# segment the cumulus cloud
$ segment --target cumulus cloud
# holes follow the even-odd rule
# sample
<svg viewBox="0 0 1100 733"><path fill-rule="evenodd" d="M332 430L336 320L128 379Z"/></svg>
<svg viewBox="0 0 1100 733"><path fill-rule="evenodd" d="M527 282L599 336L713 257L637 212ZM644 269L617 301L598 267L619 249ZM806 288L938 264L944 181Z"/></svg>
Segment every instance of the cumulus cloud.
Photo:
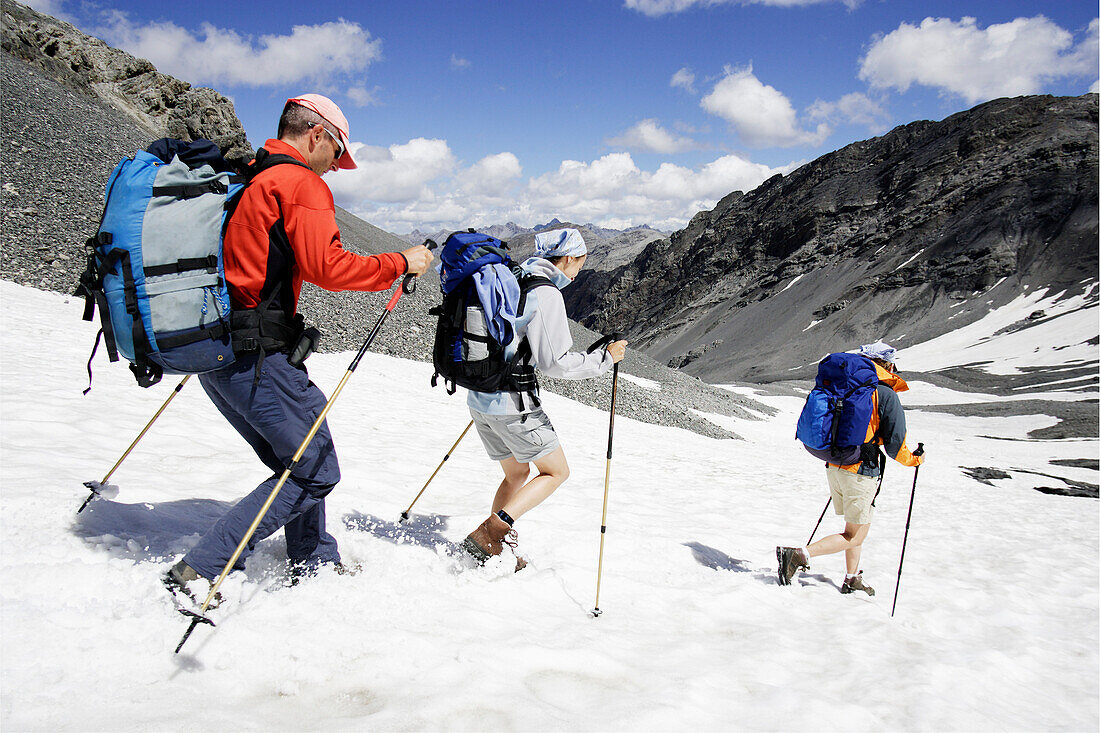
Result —
<svg viewBox="0 0 1100 733"><path fill-rule="evenodd" d="M624 0L624 7L635 10L651 17L655 17L682 12L697 6L702 7L710 7L722 5L760 5L778 7L800 7L833 3L842 4L851 10L859 6L863 0Z"/></svg>
<svg viewBox="0 0 1100 733"><path fill-rule="evenodd" d="M999 97L1041 92L1045 83L1057 78L1096 78L1099 21L1093 20L1080 44L1074 44L1073 34L1041 15L980 28L974 17L965 17L958 21L946 18L925 18L919 26L903 23L894 31L875 39L861 63L859 77L877 88L894 88L904 92L913 84L938 88L973 103Z"/></svg>
<svg viewBox="0 0 1100 733"><path fill-rule="evenodd" d="M414 140L405 145L377 148L354 143L352 149L361 168L353 171L341 171L326 177L340 205L376 225L394 232L443 229L513 221L528 226L556 218L619 228L645 224L667 229L681 228L699 210L712 208L720 198L735 190L750 190L769 177L792 170L796 163L778 169L755 163L737 155L726 155L695 169L666 163L651 172L639 169L629 153L612 153L589 162L566 160L553 170L523 181L520 162L510 151L488 156L467 167L457 164L445 140Z"/></svg>
<svg viewBox="0 0 1100 733"><path fill-rule="evenodd" d="M359 107L365 107L379 104L378 98L379 86L369 90L364 87L358 86L349 88L346 93L355 105Z"/></svg>
<svg viewBox="0 0 1100 733"><path fill-rule="evenodd" d="M63 0L23 0L23 4L41 13L51 15L55 17L62 17L61 12L62 12Z"/></svg>
<svg viewBox="0 0 1100 733"><path fill-rule="evenodd" d="M330 186L335 196L348 201L367 199L380 202L410 201L430 194L428 183L454 170L456 163L455 158L446 141L438 139L415 138L404 144L396 144L385 148L352 142L350 149L359 168L352 170L343 170L329 177Z"/></svg>
<svg viewBox="0 0 1100 733"><path fill-rule="evenodd" d="M694 74L688 67L684 67L675 72L670 81L670 86L682 88L693 94L697 93L694 86L695 78Z"/></svg>
<svg viewBox="0 0 1100 733"><path fill-rule="evenodd" d="M810 119L823 121L834 124L849 123L866 126L874 133L878 134L886 131L892 119L891 115L879 104L863 93L850 93L833 102L817 100L806 110Z"/></svg>
<svg viewBox="0 0 1100 733"><path fill-rule="evenodd" d="M794 107L786 96L774 88L761 82L754 74L751 67L741 69L725 68L725 75L701 101L701 107L708 112L727 120L743 142L750 147L787 147L799 145L820 145L832 130L824 123L819 124L815 130L805 130L799 123Z"/></svg>
<svg viewBox="0 0 1100 733"><path fill-rule="evenodd" d="M380 58L382 42L357 23L341 20L314 25L295 25L289 35L243 36L235 31L204 23L196 34L171 22L136 24L123 12L116 11L109 14L106 26L96 32L111 44L150 61L162 72L198 83L255 86L282 85L301 82L327 83L342 75L361 75L372 63Z"/></svg>
<svg viewBox="0 0 1100 733"><path fill-rule="evenodd" d="M450 62L451 67L457 70L469 68L472 64L470 60L465 58L461 58L454 54L451 55Z"/></svg>
<svg viewBox="0 0 1100 733"><path fill-rule="evenodd" d="M522 168L517 157L512 152L504 152L484 157L472 166L460 177L462 189L467 192L495 198L501 198L513 193L516 182L522 174Z"/></svg>
<svg viewBox="0 0 1100 733"><path fill-rule="evenodd" d="M665 154L674 154L694 149L698 146L691 138L676 136L662 128L656 119L647 119L639 122L619 136L607 139L606 143L611 146L620 147L646 152Z"/></svg>

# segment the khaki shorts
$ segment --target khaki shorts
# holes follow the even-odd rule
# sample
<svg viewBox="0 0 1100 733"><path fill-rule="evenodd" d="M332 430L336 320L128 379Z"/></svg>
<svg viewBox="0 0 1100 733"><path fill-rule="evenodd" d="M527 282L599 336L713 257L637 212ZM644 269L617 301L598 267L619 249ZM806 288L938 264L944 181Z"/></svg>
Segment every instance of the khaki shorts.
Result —
<svg viewBox="0 0 1100 733"><path fill-rule="evenodd" d="M844 516L846 522L853 524L869 524L874 511L872 504L878 487L878 477L863 476L834 466L827 466L827 476L835 514Z"/></svg>
<svg viewBox="0 0 1100 733"><path fill-rule="evenodd" d="M483 444L490 458L499 461L512 457L519 463L528 463L546 456L558 448L560 444L551 422L542 408L523 415L493 415L481 413L471 409L470 412Z"/></svg>

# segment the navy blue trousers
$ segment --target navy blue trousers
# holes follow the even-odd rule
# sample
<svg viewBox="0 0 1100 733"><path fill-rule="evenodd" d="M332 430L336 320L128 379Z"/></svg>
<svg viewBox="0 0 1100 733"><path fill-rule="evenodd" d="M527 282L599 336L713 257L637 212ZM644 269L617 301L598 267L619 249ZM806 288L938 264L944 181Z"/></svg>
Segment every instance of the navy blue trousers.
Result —
<svg viewBox="0 0 1100 733"><path fill-rule="evenodd" d="M255 451L259 459L275 473L240 501L204 535L183 560L203 576L214 580L222 571L327 402L323 392L310 381L305 370L288 365L286 354L269 354L263 362L260 379L254 384L256 357L246 357L221 370L199 375L199 380L212 402ZM233 567L240 570L257 543L283 527L289 560L310 567L322 563L336 563L340 559L335 538L325 531L325 497L340 479L338 462L326 419L317 432Z"/></svg>

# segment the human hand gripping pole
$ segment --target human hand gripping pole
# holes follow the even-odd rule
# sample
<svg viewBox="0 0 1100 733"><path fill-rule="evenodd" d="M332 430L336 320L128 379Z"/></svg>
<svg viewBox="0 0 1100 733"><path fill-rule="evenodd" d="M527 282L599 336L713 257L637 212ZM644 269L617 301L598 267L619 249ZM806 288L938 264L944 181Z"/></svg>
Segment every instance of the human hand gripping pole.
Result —
<svg viewBox="0 0 1100 733"><path fill-rule="evenodd" d="M920 464L914 467L914 477L909 508L906 523L902 549L900 558L897 582L895 588L895 593L891 613L891 617L893 617L896 606L905 551L912 512L914 498ZM913 452L913 456L922 456L924 452L923 443L918 443L917 450Z"/></svg>
<svg viewBox="0 0 1100 733"><path fill-rule="evenodd" d="M199 623L215 625L205 614L219 587L233 567L236 561L300 459L325 420L329 411L372 343L403 294L415 293L417 275L410 273L405 275L400 285L394 292L379 318L315 421L285 470L271 492L221 573L213 584L198 613L185 609L178 609L181 614L191 618L189 626L175 650L177 654ZM433 240L426 240L424 244L430 251L437 246Z"/></svg>
<svg viewBox="0 0 1100 733"><path fill-rule="evenodd" d="M599 617L602 612L599 607L599 599L602 574L602 563L604 551L604 541L606 533L608 500L610 480L610 472L612 453L614 419L616 406L619 363L615 362L613 369L613 380L611 402L609 413L609 426L605 473L605 479L602 516L595 606L592 612L592 617ZM590 354L600 348L604 348L617 341L622 340L624 334L615 331L599 339L586 350Z"/></svg>

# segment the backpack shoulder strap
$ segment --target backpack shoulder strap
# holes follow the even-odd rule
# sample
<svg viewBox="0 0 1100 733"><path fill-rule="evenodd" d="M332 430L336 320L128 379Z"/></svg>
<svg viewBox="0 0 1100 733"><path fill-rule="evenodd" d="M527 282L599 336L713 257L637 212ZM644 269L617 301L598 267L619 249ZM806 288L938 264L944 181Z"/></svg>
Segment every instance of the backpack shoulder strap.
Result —
<svg viewBox="0 0 1100 733"><path fill-rule="evenodd" d="M273 154L261 147L257 151L254 161L249 165L244 167L244 175L248 181L256 177L259 173L281 164L291 164L300 166L312 170L307 164L288 154Z"/></svg>
<svg viewBox="0 0 1100 733"><path fill-rule="evenodd" d="M517 277L520 287L520 298L516 309L517 316L523 313L526 304L527 294L533 289L546 286L555 287L553 281L544 276L531 274L524 271L517 265L512 268Z"/></svg>

